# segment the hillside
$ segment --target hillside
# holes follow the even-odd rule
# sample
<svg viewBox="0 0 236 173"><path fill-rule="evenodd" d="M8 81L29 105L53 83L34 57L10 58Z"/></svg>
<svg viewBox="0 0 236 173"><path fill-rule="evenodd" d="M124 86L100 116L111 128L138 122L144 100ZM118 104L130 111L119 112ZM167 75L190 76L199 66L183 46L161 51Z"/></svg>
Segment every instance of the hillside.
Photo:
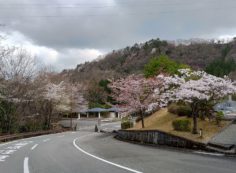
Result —
<svg viewBox="0 0 236 173"><path fill-rule="evenodd" d="M162 41L158 39L154 39L144 43L138 44L118 50L112 52L108 54L102 59L97 60L89 63L80 64L73 70L64 70L61 74L65 77L69 78L70 80L84 82L93 80L98 81L102 79L122 76L133 73L138 73L142 72L144 66L152 57L157 56L161 54L165 54L176 61L190 65L193 69L205 69L206 66L214 60L222 58L226 60L228 59L232 59L236 60L236 39L228 43L224 43L212 41L197 40L193 40L187 41L181 43ZM231 78L235 78L235 73L233 73Z"/></svg>

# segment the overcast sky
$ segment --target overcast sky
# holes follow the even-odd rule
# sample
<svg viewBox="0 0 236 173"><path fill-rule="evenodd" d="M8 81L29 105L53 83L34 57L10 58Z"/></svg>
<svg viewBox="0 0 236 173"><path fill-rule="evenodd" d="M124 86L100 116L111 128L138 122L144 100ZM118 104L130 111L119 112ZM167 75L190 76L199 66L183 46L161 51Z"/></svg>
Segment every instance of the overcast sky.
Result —
<svg viewBox="0 0 236 173"><path fill-rule="evenodd" d="M74 68L77 64L93 60L98 56L106 53L114 49L119 49L138 42L143 42L153 38L158 38L170 40L197 38L223 38L236 36L236 0L134 0L36 0L0 0L0 35L5 35L7 39L4 43L22 46L28 49L33 54L37 55L42 62L53 65L56 69L60 70L64 68Z"/></svg>

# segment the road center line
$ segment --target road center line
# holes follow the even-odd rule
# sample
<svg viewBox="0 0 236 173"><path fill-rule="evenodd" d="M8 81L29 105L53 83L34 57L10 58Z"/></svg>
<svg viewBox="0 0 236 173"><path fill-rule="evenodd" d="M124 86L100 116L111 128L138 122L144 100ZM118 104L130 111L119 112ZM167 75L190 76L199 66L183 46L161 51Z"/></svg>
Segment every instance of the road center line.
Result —
<svg viewBox="0 0 236 173"><path fill-rule="evenodd" d="M32 150L34 150L38 145L39 144L35 144L31 149Z"/></svg>
<svg viewBox="0 0 236 173"><path fill-rule="evenodd" d="M76 148L80 151L87 155L92 157L96 159L109 164L125 170L127 170L131 172L138 173L142 173L142 172L126 167L112 162L99 157L89 153L79 147L76 143L76 141L80 138L77 138L73 140L73 144L75 148ZM82 136L85 137L90 135L85 135L87 136Z"/></svg>
<svg viewBox="0 0 236 173"><path fill-rule="evenodd" d="M30 173L29 170L28 162L29 158L27 157L25 158L24 159L24 173Z"/></svg>

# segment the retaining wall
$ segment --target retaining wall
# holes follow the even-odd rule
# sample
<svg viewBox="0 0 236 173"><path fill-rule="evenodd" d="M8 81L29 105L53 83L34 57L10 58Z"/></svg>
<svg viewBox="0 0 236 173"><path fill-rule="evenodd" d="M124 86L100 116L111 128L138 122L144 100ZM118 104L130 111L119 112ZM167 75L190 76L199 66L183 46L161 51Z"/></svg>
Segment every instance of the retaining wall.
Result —
<svg viewBox="0 0 236 173"><path fill-rule="evenodd" d="M118 130L117 133L116 138L120 139L121 140L137 142L149 144L160 145L166 145L176 147L186 148L193 149L205 149L206 145L204 143L200 143L193 141L164 132L157 130Z"/></svg>

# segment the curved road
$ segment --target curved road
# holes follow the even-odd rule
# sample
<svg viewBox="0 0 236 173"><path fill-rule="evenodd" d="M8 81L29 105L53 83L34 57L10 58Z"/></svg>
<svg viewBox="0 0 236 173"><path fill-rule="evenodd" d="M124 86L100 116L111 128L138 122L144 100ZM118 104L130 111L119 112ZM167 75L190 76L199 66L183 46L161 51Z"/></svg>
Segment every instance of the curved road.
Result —
<svg viewBox="0 0 236 173"><path fill-rule="evenodd" d="M116 140L112 135L106 134L101 134L90 132L81 131L79 132L68 132L57 134L47 135L20 140L4 144L0 144L0 172L3 173L133 173L131 172L140 173L140 172L147 173L193 173L235 173L236 167L236 161L234 158L230 158L215 156L209 156L191 153L192 152L181 152L170 149L156 148L132 144Z"/></svg>

